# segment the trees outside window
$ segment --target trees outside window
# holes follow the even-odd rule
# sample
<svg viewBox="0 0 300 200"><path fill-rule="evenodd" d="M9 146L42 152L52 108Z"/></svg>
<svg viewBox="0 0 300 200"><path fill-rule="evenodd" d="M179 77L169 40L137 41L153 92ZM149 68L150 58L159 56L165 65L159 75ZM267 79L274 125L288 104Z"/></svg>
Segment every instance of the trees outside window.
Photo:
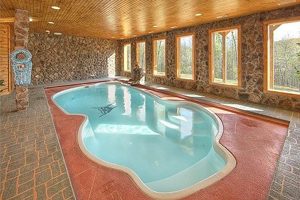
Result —
<svg viewBox="0 0 300 200"><path fill-rule="evenodd" d="M267 76L267 90L272 91L285 93L300 94L300 79L299 75L300 67L300 61L299 57L300 47L300 20L287 21L280 20L276 22L266 23L266 36L267 58L266 62Z"/></svg>
<svg viewBox="0 0 300 200"><path fill-rule="evenodd" d="M183 79L189 79L193 80L194 78L194 36L195 35L191 34L189 35L177 36L176 39L176 46L177 52L176 56L177 60L177 77Z"/></svg>
<svg viewBox="0 0 300 200"><path fill-rule="evenodd" d="M124 59L123 57L124 63L124 71L131 72L131 44L125 44L124 47L124 55L123 53Z"/></svg>
<svg viewBox="0 0 300 200"><path fill-rule="evenodd" d="M234 28L220 30L210 31L210 82L213 83L229 85L234 86L240 86L240 28L238 27Z"/></svg>
<svg viewBox="0 0 300 200"><path fill-rule="evenodd" d="M145 41L141 41L143 42L137 42L136 49L136 60L140 68L142 68L144 73L145 73L146 64L145 49L146 44Z"/></svg>
<svg viewBox="0 0 300 200"><path fill-rule="evenodd" d="M165 64L166 62L165 55L166 49L165 51L166 45L166 40L164 39L157 39L153 40L153 74L157 76L164 76L165 74Z"/></svg>

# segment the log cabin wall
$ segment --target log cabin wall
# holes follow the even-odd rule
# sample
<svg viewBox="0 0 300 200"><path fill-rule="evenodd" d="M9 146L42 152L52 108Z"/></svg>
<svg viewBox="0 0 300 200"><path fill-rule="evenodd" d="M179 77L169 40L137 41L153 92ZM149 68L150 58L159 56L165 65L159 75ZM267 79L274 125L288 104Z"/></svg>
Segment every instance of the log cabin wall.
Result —
<svg viewBox="0 0 300 200"><path fill-rule="evenodd" d="M271 20L291 18L300 16L300 5L292 7L265 12L209 23L189 27L165 32L151 34L139 37L119 41L119 60L116 74L124 76L130 77L130 73L124 71L123 60L123 45L131 43L131 62L132 69L136 61L136 42L141 40L146 41L146 80L150 83L156 83L206 93L211 93L219 96L232 98L255 103L280 107L293 110L300 111L300 97L292 97L287 95L267 93L264 90L264 33L263 29L264 21ZM209 83L209 30L226 28L240 25L241 29L241 87L237 88L229 87L222 85L213 85ZM195 33L195 80L184 80L176 78L176 36L185 33ZM153 75L152 59L153 39L157 38L166 38L166 64L165 68L166 72L166 76L157 76Z"/></svg>
<svg viewBox="0 0 300 200"><path fill-rule="evenodd" d="M7 94L11 91L11 84L12 86L11 78L10 61L9 56L11 49L11 40L12 36L11 31L11 26L8 24L0 24L0 80L3 80L4 86L0 86L0 95Z"/></svg>

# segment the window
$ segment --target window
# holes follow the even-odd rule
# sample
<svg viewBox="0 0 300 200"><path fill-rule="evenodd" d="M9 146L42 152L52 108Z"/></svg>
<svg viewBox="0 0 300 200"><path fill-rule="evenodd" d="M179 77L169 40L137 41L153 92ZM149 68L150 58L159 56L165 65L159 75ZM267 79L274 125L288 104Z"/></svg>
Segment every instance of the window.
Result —
<svg viewBox="0 0 300 200"><path fill-rule="evenodd" d="M124 47L124 71L131 72L131 44L125 44Z"/></svg>
<svg viewBox="0 0 300 200"><path fill-rule="evenodd" d="M145 72L146 61L145 52L145 44L147 44L143 41L144 42L137 42L136 51L136 59L137 63L139 66L139 67L143 69L143 72Z"/></svg>
<svg viewBox="0 0 300 200"><path fill-rule="evenodd" d="M184 36L180 36L176 37L176 42L177 52L176 56L177 60L177 77L183 79L194 79L194 35L186 35Z"/></svg>
<svg viewBox="0 0 300 200"><path fill-rule="evenodd" d="M265 77L266 87L268 91L272 91L279 92L295 94L300 95L300 19L297 20L289 21L282 21L270 23L265 23L265 37L266 49L265 49L267 56L265 69L268 71L264 74L268 77Z"/></svg>
<svg viewBox="0 0 300 200"><path fill-rule="evenodd" d="M240 28L238 27L236 28L226 29L214 31L210 31L210 83L214 83L235 86L240 86L241 81L240 78L240 48Z"/></svg>
<svg viewBox="0 0 300 200"><path fill-rule="evenodd" d="M164 76L165 74L165 39L157 39L153 41L153 71L154 75L160 76Z"/></svg>

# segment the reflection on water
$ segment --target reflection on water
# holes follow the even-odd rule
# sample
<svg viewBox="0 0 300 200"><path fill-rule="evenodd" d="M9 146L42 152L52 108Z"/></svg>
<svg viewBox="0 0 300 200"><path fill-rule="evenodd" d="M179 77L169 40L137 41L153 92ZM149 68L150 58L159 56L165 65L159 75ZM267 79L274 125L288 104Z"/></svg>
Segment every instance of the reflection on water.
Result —
<svg viewBox="0 0 300 200"><path fill-rule="evenodd" d="M116 85L112 84L100 91L98 91L105 95L100 95L101 101L104 105L107 100L107 103L116 103L117 108L101 119L91 119L91 125L95 127L96 132L101 133L107 132L107 127L115 127L119 126L120 134L124 134L130 126L134 130L144 130L142 131L133 131L127 134L138 134L145 135L145 129L136 129L136 127L147 127L147 135L151 135L148 131L153 131L153 135L159 135L164 136L175 142L183 145L192 147L194 142L200 142L201 134L203 131L202 138L205 137L205 142L212 137L206 133L209 132L214 128L210 123L204 123L205 116L194 107L189 105L178 103L174 103L156 99L149 95L135 90L131 90L127 87L121 86L116 87ZM118 134L118 131L112 131L113 133ZM126 130L122 129L126 126Z"/></svg>
<svg viewBox="0 0 300 200"><path fill-rule="evenodd" d="M114 85L110 85L110 87L108 87L108 101L110 104L114 104L116 101L116 86Z"/></svg>

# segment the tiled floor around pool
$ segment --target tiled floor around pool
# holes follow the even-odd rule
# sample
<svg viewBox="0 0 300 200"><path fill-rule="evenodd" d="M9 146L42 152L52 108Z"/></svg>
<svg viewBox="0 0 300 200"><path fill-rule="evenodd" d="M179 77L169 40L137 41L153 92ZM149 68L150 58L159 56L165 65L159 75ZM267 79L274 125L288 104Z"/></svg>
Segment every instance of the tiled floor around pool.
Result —
<svg viewBox="0 0 300 200"><path fill-rule="evenodd" d="M27 111L15 112L14 94L3 96L0 97L0 158L1 169L0 188L0 199L75 199L65 168L63 159L56 136L54 127L44 93L44 89L41 87L30 88L30 106ZM300 113L238 101L207 94L201 94L160 85L154 85L154 87L167 90L171 89L175 92L193 97L202 101L210 101L228 106L245 109L265 115L272 116L290 121L289 130L273 179L272 185L269 191L269 199L300 199L300 157L298 156L300 152ZM118 186L115 182L107 182L102 191L107 194ZM117 193L112 191L112 195L108 195L108 199L114 199L123 198ZM17 153L24 150L24 153Z"/></svg>
<svg viewBox="0 0 300 200"><path fill-rule="evenodd" d="M212 107L208 107L212 110L222 119L225 129L221 142L226 147L233 153L237 160L237 167L226 177L208 188L198 191L185 199L266 199L275 169L277 160L279 157L287 131L287 125L281 125L270 122L263 121L250 117ZM53 94L73 86L66 87L57 87L46 89L46 92L54 119L55 124L72 182L78 199L106 199L110 198L123 199L149 199L138 187L131 179L130 176L122 172L98 165L87 158L81 151L77 143L77 132L83 120L83 117L66 115L60 109L55 106L50 98Z"/></svg>

